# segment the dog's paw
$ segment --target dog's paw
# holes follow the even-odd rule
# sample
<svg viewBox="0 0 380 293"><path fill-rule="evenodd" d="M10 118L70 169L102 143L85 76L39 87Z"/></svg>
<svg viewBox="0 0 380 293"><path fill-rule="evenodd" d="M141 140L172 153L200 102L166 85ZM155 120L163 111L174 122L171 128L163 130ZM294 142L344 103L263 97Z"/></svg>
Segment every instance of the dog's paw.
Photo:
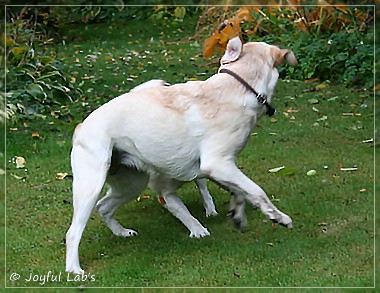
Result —
<svg viewBox="0 0 380 293"><path fill-rule="evenodd" d="M131 229L124 229L120 231L116 234L114 235L125 237L130 237L138 235L139 234L135 231Z"/></svg>
<svg viewBox="0 0 380 293"><path fill-rule="evenodd" d="M280 214L280 219L271 219L272 222L277 223L282 226L286 227L290 229L293 228L293 223L291 218L285 214L281 213Z"/></svg>
<svg viewBox="0 0 380 293"><path fill-rule="evenodd" d="M210 235L210 233L206 228L202 227L203 228L196 231L191 231L190 236L189 234L190 238L198 238L208 236Z"/></svg>
<svg viewBox="0 0 380 293"><path fill-rule="evenodd" d="M245 216L239 217L235 215L233 218L232 216L232 220L236 228L242 231L245 230L248 225L248 222L246 217Z"/></svg>
<svg viewBox="0 0 380 293"><path fill-rule="evenodd" d="M77 275L79 275L84 274L84 270L79 267L75 268L67 268L66 266L66 271L67 273L71 273Z"/></svg>
<svg viewBox="0 0 380 293"><path fill-rule="evenodd" d="M232 219L234 226L238 229L242 231L248 226L248 222L246 217L245 214L240 213L240 214L237 213L235 209L233 209L229 211L227 215L228 216Z"/></svg>
<svg viewBox="0 0 380 293"><path fill-rule="evenodd" d="M218 212L214 209L212 210L206 210L206 217L215 216L219 215L218 214Z"/></svg>

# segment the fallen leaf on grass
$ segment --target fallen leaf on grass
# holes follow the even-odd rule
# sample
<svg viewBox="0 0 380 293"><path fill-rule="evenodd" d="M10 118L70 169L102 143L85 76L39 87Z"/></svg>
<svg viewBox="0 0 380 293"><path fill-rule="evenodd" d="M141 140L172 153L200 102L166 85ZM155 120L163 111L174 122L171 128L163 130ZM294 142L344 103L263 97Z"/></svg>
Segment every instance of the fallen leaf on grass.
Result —
<svg viewBox="0 0 380 293"><path fill-rule="evenodd" d="M280 166L282 167L278 167L267 170L272 173L275 173L285 168L285 166Z"/></svg>
<svg viewBox="0 0 380 293"><path fill-rule="evenodd" d="M65 179L68 175L68 173L57 173L56 175L56 179L61 180Z"/></svg>
<svg viewBox="0 0 380 293"><path fill-rule="evenodd" d="M348 127L345 129L354 130L355 131L364 129L364 127L360 125L356 126L355 124L354 126Z"/></svg>
<svg viewBox="0 0 380 293"><path fill-rule="evenodd" d="M281 200L274 197L276 196L273 195L271 195L271 201L275 201L279 202Z"/></svg>
<svg viewBox="0 0 380 293"><path fill-rule="evenodd" d="M316 120L319 121L324 121L328 119L329 118L325 115L324 115L320 118Z"/></svg>
<svg viewBox="0 0 380 293"><path fill-rule="evenodd" d="M324 84L320 84L318 85L314 88L321 89L326 88L326 85Z"/></svg>
<svg viewBox="0 0 380 293"><path fill-rule="evenodd" d="M268 171L272 173L276 173L276 175L293 175L297 172L293 169L286 169L285 166L281 166L281 167L274 168L269 170Z"/></svg>
<svg viewBox="0 0 380 293"><path fill-rule="evenodd" d="M16 168L21 169L19 168L24 168L26 163L26 162L25 158L21 157L16 157L15 161L16 165Z"/></svg>
<svg viewBox="0 0 380 293"><path fill-rule="evenodd" d="M40 138L40 136L38 132L34 132L34 134L33 132L31 136L34 138Z"/></svg>
<svg viewBox="0 0 380 293"><path fill-rule="evenodd" d="M362 115L361 113L342 113L342 116L357 116L358 117Z"/></svg>
<svg viewBox="0 0 380 293"><path fill-rule="evenodd" d="M316 175L317 171L313 169L312 169L308 171L307 171L306 175L308 176L312 176Z"/></svg>
<svg viewBox="0 0 380 293"><path fill-rule="evenodd" d="M12 177L18 180L22 180L26 179L26 176L19 176L15 174L11 173L13 174L10 174Z"/></svg>
<svg viewBox="0 0 380 293"><path fill-rule="evenodd" d="M326 222L322 222L318 223L318 226L326 226L329 224Z"/></svg>
<svg viewBox="0 0 380 293"><path fill-rule="evenodd" d="M307 101L311 104L318 104L319 102L319 100L315 98L312 98Z"/></svg>
<svg viewBox="0 0 380 293"><path fill-rule="evenodd" d="M328 101L334 101L340 97L336 96L328 99L326 100Z"/></svg>
<svg viewBox="0 0 380 293"><path fill-rule="evenodd" d="M106 61L112 61L113 59L113 55L106 55L105 58Z"/></svg>
<svg viewBox="0 0 380 293"><path fill-rule="evenodd" d="M93 79L96 77L94 76L88 76L86 75L81 78L85 80Z"/></svg>
<svg viewBox="0 0 380 293"><path fill-rule="evenodd" d="M148 199L151 197L147 195L141 195L143 196L139 196L137 199L137 201L141 201L143 199Z"/></svg>
<svg viewBox="0 0 380 293"><path fill-rule="evenodd" d="M303 82L306 84L308 84L319 81L319 80L318 76L317 78L307 79Z"/></svg>
<svg viewBox="0 0 380 293"><path fill-rule="evenodd" d="M373 143L374 141L374 140L372 137L371 139L367 139L362 141L362 143Z"/></svg>
<svg viewBox="0 0 380 293"><path fill-rule="evenodd" d="M359 169L357 167L354 167L350 168L340 168L340 171L356 171Z"/></svg>
<svg viewBox="0 0 380 293"><path fill-rule="evenodd" d="M289 108L289 110L288 108L286 112L289 113L296 113L299 111L292 108Z"/></svg>

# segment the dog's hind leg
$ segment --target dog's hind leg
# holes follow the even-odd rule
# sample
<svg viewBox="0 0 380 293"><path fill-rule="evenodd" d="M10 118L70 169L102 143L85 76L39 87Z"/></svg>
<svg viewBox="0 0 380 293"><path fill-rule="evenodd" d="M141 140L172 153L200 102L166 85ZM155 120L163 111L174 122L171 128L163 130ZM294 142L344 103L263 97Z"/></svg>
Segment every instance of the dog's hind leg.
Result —
<svg viewBox="0 0 380 293"><path fill-rule="evenodd" d="M205 209L206 215L206 217L212 216L216 216L218 214L216 210L215 205L211 196L208 190L207 185L206 179L196 179L195 182L200 192L202 201Z"/></svg>
<svg viewBox="0 0 380 293"><path fill-rule="evenodd" d="M110 188L107 193L96 205L97 210L105 223L115 235L126 237L132 236L137 234L137 232L131 229L124 228L114 217L114 215L118 208L124 204L136 198L147 186L149 179L149 175L145 173L138 171L134 168L120 165L116 173L108 176L106 181Z"/></svg>
<svg viewBox="0 0 380 293"><path fill-rule="evenodd" d="M84 273L79 264L79 259L78 250L83 231L94 207L105 181L111 155L103 145L97 145L93 144L90 149L89 144L84 145L80 143L74 143L73 149L71 155L71 161L73 173L73 205L74 211L71 225L66 235L66 271L78 274Z"/></svg>
<svg viewBox="0 0 380 293"><path fill-rule="evenodd" d="M244 195L242 194L237 194L232 192L231 194L230 205L228 215L232 218L233 222L238 229L243 230L247 227L247 219L245 213L245 202Z"/></svg>

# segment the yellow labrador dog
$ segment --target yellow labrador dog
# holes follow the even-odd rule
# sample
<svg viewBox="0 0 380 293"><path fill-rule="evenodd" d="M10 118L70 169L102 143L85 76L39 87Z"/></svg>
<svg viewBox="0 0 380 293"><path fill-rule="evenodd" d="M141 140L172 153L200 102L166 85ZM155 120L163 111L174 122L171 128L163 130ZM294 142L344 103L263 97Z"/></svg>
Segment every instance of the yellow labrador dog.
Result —
<svg viewBox="0 0 380 293"><path fill-rule="evenodd" d="M155 192L161 195L163 205L188 228L191 237L203 237L211 233L191 214L177 195L177 190L183 183L204 178L210 178L232 193L230 208L234 222L241 227L247 224L243 205L245 201L258 208L271 220L288 227L292 228L292 221L290 217L279 210L268 198L265 192L255 183L243 174L235 164L236 158L244 147L254 126L260 117L266 113L270 116L274 111L271 105L273 92L279 75L276 68L285 62L296 66L297 61L292 51L279 49L278 47L259 42L252 42L243 45L238 37L229 41L218 73L204 81L195 81L168 86L162 81L151 81L136 88L132 91L115 98L91 113L74 132L71 162L73 173L73 200L74 212L72 222L66 236L66 271L78 274L83 273L79 263L78 249L84 228L96 203L100 215L115 234L125 236L136 235L135 231L121 226L113 217L118 207L134 198L145 189L148 183ZM106 196L97 203L99 194L106 181L110 188Z"/></svg>

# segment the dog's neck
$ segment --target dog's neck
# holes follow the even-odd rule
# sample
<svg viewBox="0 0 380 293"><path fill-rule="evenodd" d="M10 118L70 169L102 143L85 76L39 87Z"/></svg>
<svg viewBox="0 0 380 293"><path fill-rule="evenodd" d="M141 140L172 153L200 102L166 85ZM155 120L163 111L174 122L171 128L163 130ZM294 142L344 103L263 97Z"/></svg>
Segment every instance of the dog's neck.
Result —
<svg viewBox="0 0 380 293"><path fill-rule="evenodd" d="M253 93L256 97L259 103L266 107L267 109L266 114L269 116L273 116L276 110L269 103L266 94L260 93L259 93L246 81L239 75L233 71L230 70L226 68L221 68L218 73L225 73L230 75L233 77L243 85L247 88L246 89Z"/></svg>

